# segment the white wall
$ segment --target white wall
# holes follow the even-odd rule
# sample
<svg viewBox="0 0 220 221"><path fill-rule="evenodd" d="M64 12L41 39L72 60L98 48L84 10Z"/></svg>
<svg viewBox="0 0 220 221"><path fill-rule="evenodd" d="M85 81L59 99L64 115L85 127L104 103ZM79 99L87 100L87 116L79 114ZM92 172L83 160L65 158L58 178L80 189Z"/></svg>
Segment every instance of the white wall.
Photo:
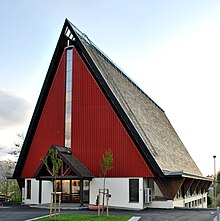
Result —
<svg viewBox="0 0 220 221"><path fill-rule="evenodd" d="M38 204L39 200L39 181L35 180L37 179L30 178L30 179L28 178L26 179L25 180L25 196L24 203L27 204ZM27 199L27 180L31 180L31 199Z"/></svg>
<svg viewBox="0 0 220 221"><path fill-rule="evenodd" d="M139 179L139 202L135 203L133 203L129 202L129 178L106 178L106 188L110 190L111 197L109 200L109 206L112 207L124 208L133 209L142 209L144 208L143 201L143 178L137 178L135 179ZM90 204L95 204L96 202L96 198L99 192L100 191L98 190L103 188L103 178L93 178L91 182L90 183ZM134 179L136 178L132 178L130 179Z"/></svg>
<svg viewBox="0 0 220 221"><path fill-rule="evenodd" d="M22 201L26 204L39 204L39 181L33 178L28 178L26 179L25 180L24 197L24 201ZM50 199L52 190L53 189L52 182L50 181L42 181L42 188L41 203L50 203ZM27 180L31 180L31 199L27 199Z"/></svg>
<svg viewBox="0 0 220 221"><path fill-rule="evenodd" d="M152 201L152 203L146 205L147 208L159 208L164 209L162 208L169 209L173 209L174 207L173 200L160 200L162 201L158 200L154 200L156 201Z"/></svg>
<svg viewBox="0 0 220 221"><path fill-rule="evenodd" d="M174 206L177 207L185 207L185 204L187 204L189 208L189 203L191 208L207 208L207 195L206 193L204 194L195 194L191 196L191 195L185 198L186 199L181 198L183 199L175 200L174 202Z"/></svg>
<svg viewBox="0 0 220 221"><path fill-rule="evenodd" d="M41 202L42 204L46 203L50 203L51 197L51 193L53 190L53 185L51 181L42 181L42 195Z"/></svg>

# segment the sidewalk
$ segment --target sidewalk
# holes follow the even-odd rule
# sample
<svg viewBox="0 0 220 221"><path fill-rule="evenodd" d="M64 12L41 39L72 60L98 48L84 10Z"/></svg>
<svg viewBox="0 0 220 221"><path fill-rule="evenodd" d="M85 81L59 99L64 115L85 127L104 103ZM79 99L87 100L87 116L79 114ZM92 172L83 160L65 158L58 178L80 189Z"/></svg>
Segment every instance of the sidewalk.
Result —
<svg viewBox="0 0 220 221"><path fill-rule="evenodd" d="M62 211L63 210L77 210L88 209L88 204L84 204L84 206L80 206L80 204L76 203L61 203L60 207ZM44 204L30 205L31 208L49 209L50 209L50 203L46 204ZM59 204L57 202L56 206L58 209Z"/></svg>

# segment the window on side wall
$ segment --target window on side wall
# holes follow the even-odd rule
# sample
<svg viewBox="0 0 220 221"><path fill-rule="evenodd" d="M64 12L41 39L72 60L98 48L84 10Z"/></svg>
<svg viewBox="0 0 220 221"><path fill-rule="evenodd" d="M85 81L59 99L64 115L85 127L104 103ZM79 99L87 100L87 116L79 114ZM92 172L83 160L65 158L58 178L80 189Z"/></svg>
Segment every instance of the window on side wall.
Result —
<svg viewBox="0 0 220 221"><path fill-rule="evenodd" d="M25 193L27 193L26 197L27 199L31 199L31 180L27 180L27 192Z"/></svg>
<svg viewBox="0 0 220 221"><path fill-rule="evenodd" d="M129 202L139 202L139 179L129 179Z"/></svg>

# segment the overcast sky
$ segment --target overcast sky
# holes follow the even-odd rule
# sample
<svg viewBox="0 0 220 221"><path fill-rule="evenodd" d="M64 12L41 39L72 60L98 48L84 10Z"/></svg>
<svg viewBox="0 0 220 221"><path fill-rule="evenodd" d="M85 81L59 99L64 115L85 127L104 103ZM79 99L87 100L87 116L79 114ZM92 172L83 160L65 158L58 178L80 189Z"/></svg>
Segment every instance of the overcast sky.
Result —
<svg viewBox="0 0 220 221"><path fill-rule="evenodd" d="M67 18L84 33L103 51L163 109L189 152L205 176L213 173L214 168L213 155L216 155L217 168L220 168L220 98L219 76L220 72L220 0L202 0L138 0L134 1L126 0L46 0L32 1L28 0L6 1L0 0L0 82L0 159L4 158L7 151L17 139L16 133L26 133L32 114L65 19Z"/></svg>

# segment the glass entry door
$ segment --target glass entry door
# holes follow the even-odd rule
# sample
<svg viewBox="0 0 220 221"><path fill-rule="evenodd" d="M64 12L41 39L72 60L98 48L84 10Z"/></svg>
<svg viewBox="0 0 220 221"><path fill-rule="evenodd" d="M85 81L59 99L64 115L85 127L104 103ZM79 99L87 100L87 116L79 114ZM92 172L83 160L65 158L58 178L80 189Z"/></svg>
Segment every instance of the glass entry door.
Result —
<svg viewBox="0 0 220 221"><path fill-rule="evenodd" d="M58 180L56 181L57 185L57 191L62 193L61 196L61 202L81 203L80 202L80 180ZM84 203L88 203L89 199L89 181L85 180L83 182L83 199Z"/></svg>

